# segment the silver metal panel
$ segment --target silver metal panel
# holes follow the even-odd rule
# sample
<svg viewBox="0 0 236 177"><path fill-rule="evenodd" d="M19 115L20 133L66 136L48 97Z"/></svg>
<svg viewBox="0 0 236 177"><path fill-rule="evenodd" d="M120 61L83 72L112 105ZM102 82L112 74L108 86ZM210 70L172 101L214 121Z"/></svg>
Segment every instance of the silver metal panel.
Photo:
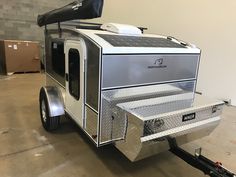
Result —
<svg viewBox="0 0 236 177"><path fill-rule="evenodd" d="M96 113L86 106L85 107L85 111L86 123L85 128L84 128L87 133L89 134L93 141L97 144L98 142L97 128L98 126L98 115Z"/></svg>
<svg viewBox="0 0 236 177"><path fill-rule="evenodd" d="M117 106L135 115L140 119L143 121L145 121L157 118L163 117L170 116L174 114L180 114L188 112L191 112L194 107L194 110L201 110L206 108L207 107L212 107L216 105L221 105L221 106L225 103L222 101L213 99L205 97L205 96L195 94L194 100L193 101L191 93L181 93L181 94L169 96L170 95L158 98L148 99L144 99L136 101L132 101L124 103L118 104ZM189 100L192 100L192 102L189 106L184 109L179 109L179 110L172 106L173 103L176 102L176 106L179 102L180 101L185 101L189 102ZM162 111L160 112L156 112L157 110L155 110L158 105L161 106L162 104L166 104L166 113L161 110L158 111ZM218 106L214 111L214 113L219 111L223 107ZM144 109L146 109L150 111L152 115L145 115L146 110ZM144 110L144 112L140 111Z"/></svg>
<svg viewBox="0 0 236 177"><path fill-rule="evenodd" d="M194 93L190 92L186 92L188 93L183 93L174 95L170 95L161 97L158 97L146 99L142 99L137 101L133 101L119 104L116 106L123 108L131 113L132 113L141 118L145 118L151 116L153 116L168 112L172 112L178 110L185 109L191 107L193 102L194 97Z"/></svg>
<svg viewBox="0 0 236 177"><path fill-rule="evenodd" d="M85 103L86 107L87 113L85 113L85 121L84 119L85 127L84 126L85 130L87 125L89 129L90 129L89 134L95 142L98 148L100 145L100 136L99 138L100 130L100 121L101 123L100 113L101 85L101 68L102 48L96 42L85 36L81 35L85 42L87 47L87 59L85 63ZM91 118L88 116L96 117L97 122L95 123L95 118ZM95 125L96 123L96 126L96 127L90 125ZM98 136L95 138L93 137Z"/></svg>
<svg viewBox="0 0 236 177"><path fill-rule="evenodd" d="M169 136L170 137L175 137L183 135L202 128L202 126L207 126L208 124L213 125L218 125L220 120L220 117L215 117L213 118L196 122L174 128L170 129L157 133L148 136L142 137L141 138L141 142L144 142L153 140L158 139Z"/></svg>
<svg viewBox="0 0 236 177"><path fill-rule="evenodd" d="M174 128L183 126L187 125L191 123L194 123L208 119L212 117L218 116L222 113L223 107L223 105L217 107L217 111L213 113L212 112L213 106L211 107L208 106L204 108L198 109L199 108L194 108L194 110L187 110L183 113L176 113L172 115L164 116L160 118L153 119L145 121L144 124L144 130L143 135L146 136L151 134L160 132ZM183 115L185 115L193 113L193 111L196 115L195 114L195 119L183 122L182 119Z"/></svg>
<svg viewBox="0 0 236 177"><path fill-rule="evenodd" d="M84 38L87 48L87 58L85 71L86 71L85 77L86 83L85 87L86 95L86 104L88 104L94 109L97 111L99 110L99 94L100 86L99 88L100 82L100 72L101 52L101 48L91 41L85 38Z"/></svg>
<svg viewBox="0 0 236 177"><path fill-rule="evenodd" d="M167 140L166 137L161 138L157 139L153 139L148 141L141 142L139 131L136 124L130 120L127 135L124 141L118 141L115 146L131 161L137 161L162 152L169 150L169 145ZM178 144L178 145L182 145L189 142L203 137L208 135L215 129L219 122L220 121L216 121L211 123L202 125L198 127L193 128L186 132L175 137Z"/></svg>
<svg viewBox="0 0 236 177"><path fill-rule="evenodd" d="M164 84L149 86L138 87L121 89L116 89L112 90L102 91L101 117L101 133L100 131L101 144L114 141L118 139L124 139L125 132L126 126L126 121L125 117L118 116L122 113L117 110L116 104L145 99L163 98L168 95L168 96L172 95L175 100L174 95L180 95L186 93L189 99L193 99L194 95L195 81L189 81L187 82L180 82L169 84ZM192 103L187 102L187 104L184 108L191 105ZM182 100L183 98L180 96Z"/></svg>
<svg viewBox="0 0 236 177"><path fill-rule="evenodd" d="M127 124L127 128L125 134L124 141L116 142L116 147L132 161L134 161L168 150L169 146L167 140L168 137L175 137L180 145L202 137L208 135L219 124L223 106L223 102L210 99L197 95L196 96L194 101L186 93L177 95L151 99L142 100L118 104L118 116L125 117ZM178 101L181 105L183 101L188 99L193 101L190 105L184 108L178 106ZM164 112L157 107L164 104L166 108ZM187 121L183 119L186 115L191 115L194 114L194 117L190 117ZM173 96L173 99L169 98Z"/></svg>
<svg viewBox="0 0 236 177"><path fill-rule="evenodd" d="M177 81L189 79L196 79L199 59L199 55L104 55L102 62L103 66L102 75L102 88L104 89L120 87L126 87L136 85L141 85L155 83L159 83Z"/></svg>
<svg viewBox="0 0 236 177"><path fill-rule="evenodd" d="M65 87L62 85L55 79L50 75L48 73L44 74L46 75L46 86L54 86L59 88L62 94L63 100L64 102L65 98Z"/></svg>

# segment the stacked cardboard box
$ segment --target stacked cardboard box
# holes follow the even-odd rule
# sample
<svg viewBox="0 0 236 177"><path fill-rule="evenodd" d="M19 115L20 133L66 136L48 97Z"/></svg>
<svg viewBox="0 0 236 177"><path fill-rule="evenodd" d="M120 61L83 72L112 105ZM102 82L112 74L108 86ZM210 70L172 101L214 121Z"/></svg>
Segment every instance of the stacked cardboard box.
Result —
<svg viewBox="0 0 236 177"><path fill-rule="evenodd" d="M0 73L4 74L18 72L33 72L40 71L40 46L38 42L26 41L6 40L1 40L0 43Z"/></svg>

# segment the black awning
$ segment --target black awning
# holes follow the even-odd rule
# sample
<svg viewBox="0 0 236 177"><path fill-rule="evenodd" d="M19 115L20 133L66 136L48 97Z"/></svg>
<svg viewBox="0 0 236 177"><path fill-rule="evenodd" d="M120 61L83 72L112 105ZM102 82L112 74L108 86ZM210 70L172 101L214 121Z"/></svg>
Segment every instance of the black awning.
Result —
<svg viewBox="0 0 236 177"><path fill-rule="evenodd" d="M91 19L101 17L102 13L103 5L103 0L77 0L61 8L56 9L46 13L42 15L38 15L38 17L37 22L40 27L45 25L50 24L72 20L79 19Z"/></svg>

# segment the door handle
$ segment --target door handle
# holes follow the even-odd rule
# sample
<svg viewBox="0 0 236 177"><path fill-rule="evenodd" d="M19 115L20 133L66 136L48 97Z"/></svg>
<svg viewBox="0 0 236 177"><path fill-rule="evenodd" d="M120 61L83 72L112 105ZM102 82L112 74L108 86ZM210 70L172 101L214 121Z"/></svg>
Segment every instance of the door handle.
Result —
<svg viewBox="0 0 236 177"><path fill-rule="evenodd" d="M69 81L69 74L67 73L66 72L65 77L66 81Z"/></svg>

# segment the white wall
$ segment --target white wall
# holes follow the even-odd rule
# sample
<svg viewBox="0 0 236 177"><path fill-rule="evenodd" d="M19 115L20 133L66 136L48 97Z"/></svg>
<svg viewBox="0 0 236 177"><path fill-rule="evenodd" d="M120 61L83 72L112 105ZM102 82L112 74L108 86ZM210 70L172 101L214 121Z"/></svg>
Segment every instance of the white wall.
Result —
<svg viewBox="0 0 236 177"><path fill-rule="evenodd" d="M209 96L219 98L232 99L232 103L236 105L236 0L194 0L141 0L105 0L103 15L101 19L94 21L107 22L115 22L132 24L149 28L148 32L151 33L171 35L184 40L195 44L202 49L202 54L198 86L198 90Z"/></svg>

